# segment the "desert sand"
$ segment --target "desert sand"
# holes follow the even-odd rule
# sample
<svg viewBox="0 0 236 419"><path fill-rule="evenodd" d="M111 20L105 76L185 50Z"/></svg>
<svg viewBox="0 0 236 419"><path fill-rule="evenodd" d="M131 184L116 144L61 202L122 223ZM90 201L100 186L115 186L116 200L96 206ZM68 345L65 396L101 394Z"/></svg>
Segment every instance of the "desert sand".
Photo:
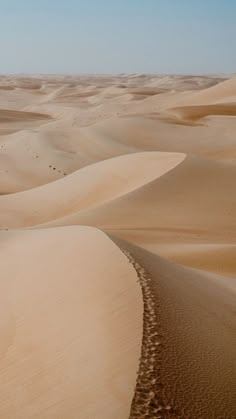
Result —
<svg viewBox="0 0 236 419"><path fill-rule="evenodd" d="M232 419L236 417L236 321L235 317L236 269L236 77L223 75L185 76L123 74L115 76L40 76L0 76L0 313L0 419L106 419L145 418Z"/></svg>

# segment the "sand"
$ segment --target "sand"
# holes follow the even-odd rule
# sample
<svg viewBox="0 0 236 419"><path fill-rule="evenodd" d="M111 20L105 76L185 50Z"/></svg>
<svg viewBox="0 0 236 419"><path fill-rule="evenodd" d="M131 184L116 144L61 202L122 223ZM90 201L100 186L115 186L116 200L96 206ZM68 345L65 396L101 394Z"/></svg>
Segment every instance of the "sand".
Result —
<svg viewBox="0 0 236 419"><path fill-rule="evenodd" d="M236 416L236 336L235 332L236 254L236 77L218 76L164 76L135 74L111 76L0 76L0 264L1 270L0 315L0 419L92 419L152 418L231 419Z"/></svg>

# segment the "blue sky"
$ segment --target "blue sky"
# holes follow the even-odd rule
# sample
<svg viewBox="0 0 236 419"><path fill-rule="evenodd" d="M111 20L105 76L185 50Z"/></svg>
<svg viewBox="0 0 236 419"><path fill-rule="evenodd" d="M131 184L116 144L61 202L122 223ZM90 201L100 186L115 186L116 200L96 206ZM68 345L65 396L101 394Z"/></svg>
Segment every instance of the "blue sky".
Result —
<svg viewBox="0 0 236 419"><path fill-rule="evenodd" d="M236 72L236 0L0 0L0 73L118 73L122 72L171 73L211 73L215 72L230 73Z"/></svg>

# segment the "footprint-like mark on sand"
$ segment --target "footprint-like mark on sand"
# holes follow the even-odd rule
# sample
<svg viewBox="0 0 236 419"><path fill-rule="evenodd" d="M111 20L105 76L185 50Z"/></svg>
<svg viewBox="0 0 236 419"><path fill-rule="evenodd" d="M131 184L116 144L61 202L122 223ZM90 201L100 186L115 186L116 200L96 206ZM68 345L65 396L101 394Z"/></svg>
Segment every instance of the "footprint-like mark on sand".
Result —
<svg viewBox="0 0 236 419"><path fill-rule="evenodd" d="M156 301L151 278L147 271L140 265L130 253L122 249L123 252L136 271L139 283L142 289L143 302L144 306L143 319L143 334L141 354L135 392L132 402L130 415L129 419L136 419L147 418L151 419L158 418L183 418L171 405L163 404L162 399L162 386L160 374L161 361L162 357L163 345L161 333L158 324L158 317L156 307Z"/></svg>

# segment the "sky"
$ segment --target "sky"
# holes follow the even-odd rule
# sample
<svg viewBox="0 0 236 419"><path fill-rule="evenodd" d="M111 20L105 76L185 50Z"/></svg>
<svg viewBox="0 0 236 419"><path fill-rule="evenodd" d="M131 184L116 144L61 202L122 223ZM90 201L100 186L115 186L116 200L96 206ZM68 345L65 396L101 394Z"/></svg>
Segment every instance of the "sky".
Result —
<svg viewBox="0 0 236 419"><path fill-rule="evenodd" d="M236 0L0 0L0 73L58 73L80 74L87 73L167 73L175 74L236 73Z"/></svg>

